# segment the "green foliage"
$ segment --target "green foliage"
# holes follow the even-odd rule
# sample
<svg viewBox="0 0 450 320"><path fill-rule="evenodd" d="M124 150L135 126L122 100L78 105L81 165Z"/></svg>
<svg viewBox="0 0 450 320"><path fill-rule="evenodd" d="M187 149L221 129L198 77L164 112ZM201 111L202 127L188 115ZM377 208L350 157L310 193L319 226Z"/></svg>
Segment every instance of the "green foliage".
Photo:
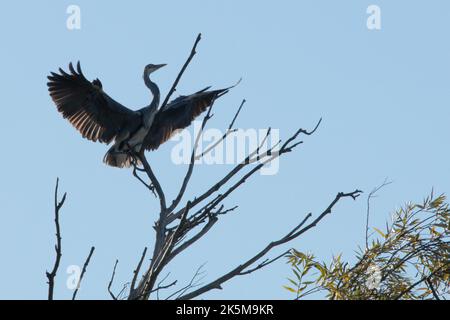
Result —
<svg viewBox="0 0 450 320"><path fill-rule="evenodd" d="M392 223L386 225L385 230L373 228L379 236L370 243L367 248L359 248L356 254L357 262L353 264L343 261L341 255L332 258L331 263L319 262L314 255L303 253L294 249L288 257L288 261L292 268L293 276L288 278L289 284L283 287L294 294L296 299L300 299L312 294L320 292L324 293L328 299L375 299L379 300L390 299L409 299L413 300L432 299L440 299L450 294L450 254L449 239L450 219L449 215L450 209L445 196L441 195L436 198L432 194L420 204L408 204L394 213Z"/></svg>

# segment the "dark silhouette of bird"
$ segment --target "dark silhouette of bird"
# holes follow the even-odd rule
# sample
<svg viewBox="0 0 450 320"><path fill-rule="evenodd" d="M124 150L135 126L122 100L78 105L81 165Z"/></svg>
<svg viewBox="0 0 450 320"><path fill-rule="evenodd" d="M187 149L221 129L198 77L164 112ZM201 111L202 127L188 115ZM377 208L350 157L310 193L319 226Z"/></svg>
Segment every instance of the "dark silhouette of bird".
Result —
<svg viewBox="0 0 450 320"><path fill-rule="evenodd" d="M79 61L75 70L73 64L69 63L69 74L60 68L58 73L51 72L47 83L50 95L60 113L82 134L83 138L108 144L114 141L112 146L105 155L103 161L108 165L121 168L130 166L139 162L134 156L145 150L155 150L172 136L178 130L188 127L194 119L210 107L214 100L227 93L230 88L209 91L209 87L190 95L178 97L160 108L160 91L158 87L150 78L150 74L166 65L164 64L149 64L145 67L143 75L145 84L154 96L149 105L139 110L134 111L120 104L103 91L102 84L98 78L90 82L84 77Z"/></svg>

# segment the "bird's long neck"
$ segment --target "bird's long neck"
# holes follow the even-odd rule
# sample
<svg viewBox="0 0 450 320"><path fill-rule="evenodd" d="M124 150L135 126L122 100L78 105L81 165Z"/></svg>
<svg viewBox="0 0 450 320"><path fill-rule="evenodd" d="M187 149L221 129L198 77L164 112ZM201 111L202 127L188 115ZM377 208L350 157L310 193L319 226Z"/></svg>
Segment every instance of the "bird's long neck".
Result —
<svg viewBox="0 0 450 320"><path fill-rule="evenodd" d="M153 96L153 98L151 103L147 108L143 108L145 109L144 116L144 124L149 127L150 127L159 105L160 101L160 91L157 85L152 81L151 82L150 75L145 73L144 72L144 76L143 76L145 84L149 89Z"/></svg>
<svg viewBox="0 0 450 320"><path fill-rule="evenodd" d="M160 98L160 91L157 85L150 79L150 75L148 74L144 74L144 80L145 84L149 89L151 92L153 96L153 99L149 107L156 108L159 106Z"/></svg>

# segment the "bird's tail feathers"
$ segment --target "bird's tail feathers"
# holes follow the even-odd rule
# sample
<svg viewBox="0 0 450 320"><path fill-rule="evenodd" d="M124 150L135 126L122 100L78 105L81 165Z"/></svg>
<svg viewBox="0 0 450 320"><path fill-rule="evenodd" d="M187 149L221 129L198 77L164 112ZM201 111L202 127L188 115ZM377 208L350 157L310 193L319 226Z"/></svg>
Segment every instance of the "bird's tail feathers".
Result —
<svg viewBox="0 0 450 320"><path fill-rule="evenodd" d="M128 168L132 166L133 164L138 165L140 165L140 161L135 157L128 152L124 152L116 151L113 145L108 151L105 155L103 159L103 162L108 165L113 167L122 168Z"/></svg>

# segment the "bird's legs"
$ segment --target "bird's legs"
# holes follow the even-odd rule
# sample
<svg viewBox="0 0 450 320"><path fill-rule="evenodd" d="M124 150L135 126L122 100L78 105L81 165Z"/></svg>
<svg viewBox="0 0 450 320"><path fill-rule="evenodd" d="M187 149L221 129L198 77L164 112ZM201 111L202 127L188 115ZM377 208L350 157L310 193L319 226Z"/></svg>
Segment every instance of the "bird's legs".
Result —
<svg viewBox="0 0 450 320"><path fill-rule="evenodd" d="M132 162L131 163L133 167L133 175L143 184L152 192L155 197L157 197L157 194L156 194L154 185L150 182L151 183L147 183L138 175L137 171L144 172L145 172L145 169L137 167L139 165L136 159L139 159L138 154L137 156L136 152L131 151L132 158Z"/></svg>

